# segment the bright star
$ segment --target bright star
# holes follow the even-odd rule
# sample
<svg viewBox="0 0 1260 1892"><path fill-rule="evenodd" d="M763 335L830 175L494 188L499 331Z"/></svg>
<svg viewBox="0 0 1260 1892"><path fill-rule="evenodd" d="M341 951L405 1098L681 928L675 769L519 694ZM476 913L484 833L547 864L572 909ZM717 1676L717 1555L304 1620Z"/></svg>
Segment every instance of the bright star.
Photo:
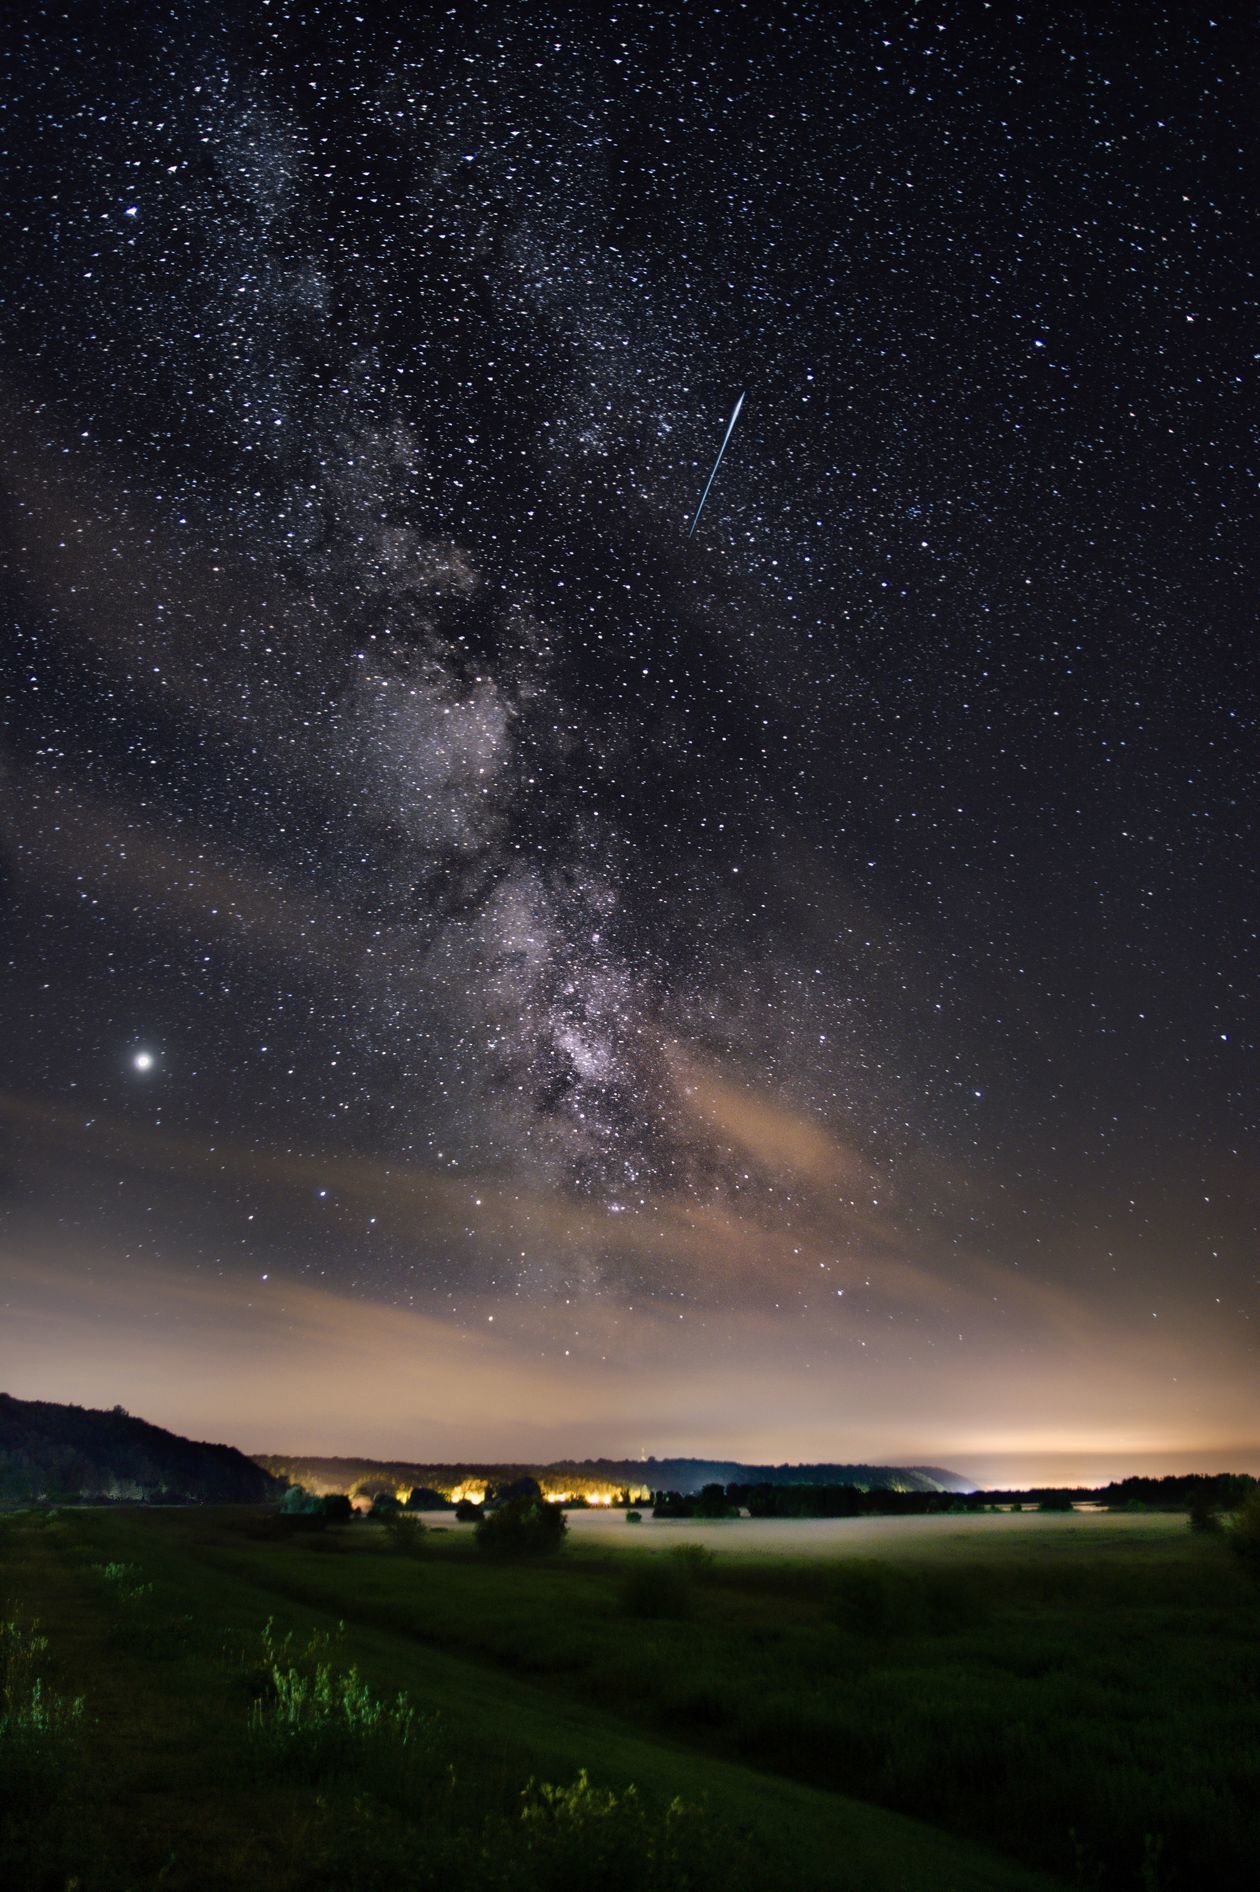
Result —
<svg viewBox="0 0 1260 1892"><path fill-rule="evenodd" d="M155 1061L154 1055L146 1050L139 1050L133 1054L132 1061L133 1068L140 1072L148 1072L153 1068Z"/></svg>

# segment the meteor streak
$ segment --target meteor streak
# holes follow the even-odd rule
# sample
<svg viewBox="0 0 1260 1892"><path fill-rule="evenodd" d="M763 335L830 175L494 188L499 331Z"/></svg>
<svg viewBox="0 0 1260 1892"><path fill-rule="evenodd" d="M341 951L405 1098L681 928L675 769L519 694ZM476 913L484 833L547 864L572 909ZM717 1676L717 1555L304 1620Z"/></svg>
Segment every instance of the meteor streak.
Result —
<svg viewBox="0 0 1260 1892"><path fill-rule="evenodd" d="M722 443L699 503L688 534L689 539L694 534L733 431L745 398L746 390L739 396L731 415Z"/></svg>

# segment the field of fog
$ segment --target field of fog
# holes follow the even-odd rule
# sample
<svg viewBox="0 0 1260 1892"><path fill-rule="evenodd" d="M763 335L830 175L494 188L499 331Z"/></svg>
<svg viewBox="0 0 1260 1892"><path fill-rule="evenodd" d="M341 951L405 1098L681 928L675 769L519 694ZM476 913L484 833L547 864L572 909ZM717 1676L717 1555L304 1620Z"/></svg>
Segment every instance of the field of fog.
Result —
<svg viewBox="0 0 1260 1892"><path fill-rule="evenodd" d="M601 1508L568 1511L569 1543L573 1549L663 1549L678 1543L699 1543L723 1555L790 1556L801 1558L922 1556L931 1553L1005 1541L1027 1548L1030 1540L1072 1537L1161 1534L1186 1530L1182 1514L1080 1512L1066 1513L996 1513L796 1520L744 1519L726 1521L655 1519L645 1510L639 1523L628 1523L624 1511ZM424 1513L424 1522L431 1528L470 1532L473 1526L456 1524L449 1512Z"/></svg>

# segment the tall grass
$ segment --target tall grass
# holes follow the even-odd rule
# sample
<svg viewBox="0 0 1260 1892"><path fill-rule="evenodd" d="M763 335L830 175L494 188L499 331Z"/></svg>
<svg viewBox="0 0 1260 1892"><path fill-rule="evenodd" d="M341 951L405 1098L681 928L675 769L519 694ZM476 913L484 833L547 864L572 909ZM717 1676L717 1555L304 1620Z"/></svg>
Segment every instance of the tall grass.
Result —
<svg viewBox="0 0 1260 1892"><path fill-rule="evenodd" d="M544 1885L548 1892L585 1892L593 1886L612 1892L699 1892L702 1888L730 1888L748 1882L736 1849L715 1833L702 1808L676 1797L660 1815L650 1814L633 1783L619 1793L593 1785L585 1768L566 1786L530 1780L521 1797L519 1835L503 1835L504 1850L515 1858L515 1883Z"/></svg>
<svg viewBox="0 0 1260 1892"><path fill-rule="evenodd" d="M109 1562L93 1565L93 1571L107 1591L122 1605L132 1605L140 1603L153 1594L153 1583L144 1581L141 1566L125 1562Z"/></svg>
<svg viewBox="0 0 1260 1892"><path fill-rule="evenodd" d="M248 1727L254 1767L321 1792L357 1834L355 1868L366 1884L378 1883L370 1874L392 1859L416 1888L452 1884L471 1892L637 1892L740 1892L762 1881L746 1872L738 1835L716 1832L701 1808L676 1798L664 1809L646 1806L633 1784L618 1793L593 1784L585 1769L567 1786L530 1780L519 1794L515 1815L487 1808L481 1792L459 1783L437 1740L437 1717L421 1715L405 1693L377 1695L354 1666L335 1667L345 1624L332 1633L317 1631L302 1643L290 1633L280 1636L269 1619L260 1637L264 1685L251 1706ZM414 1853L414 1821L423 1835L423 1854Z"/></svg>
<svg viewBox="0 0 1260 1892"><path fill-rule="evenodd" d="M83 1718L83 1698L66 1698L48 1687L39 1670L48 1657L49 1639L39 1634L37 1623L10 1618L0 1622L0 1751L10 1766L17 1750L50 1749L79 1727Z"/></svg>
<svg viewBox="0 0 1260 1892"><path fill-rule="evenodd" d="M38 1633L38 1625L35 1621L24 1622L14 1616L0 1622L0 1711L6 1710L14 1695L24 1692L35 1678L40 1661L48 1652L48 1639Z"/></svg>
<svg viewBox="0 0 1260 1892"><path fill-rule="evenodd" d="M17 1858L28 1858L31 1844L40 1852L40 1825L73 1789L84 1719L84 1698L65 1696L50 1686L42 1671L49 1658L49 1640L39 1633L37 1623L10 1616L0 1623L0 1831L4 1836L6 1852Z"/></svg>
<svg viewBox="0 0 1260 1892"><path fill-rule="evenodd" d="M253 1702L248 1720L253 1761L265 1769L313 1784L330 1780L353 1781L387 1799L406 1798L431 1766L434 1730L432 1720L419 1714L403 1691L389 1697L376 1695L354 1665L339 1670L326 1658L333 1641L326 1634L314 1636L298 1651L291 1636L277 1640L270 1620L262 1631L262 1689Z"/></svg>
<svg viewBox="0 0 1260 1892"><path fill-rule="evenodd" d="M157 1599L154 1586L139 1564L122 1561L91 1564L91 1571L112 1608L108 1632L111 1643L119 1649L171 1660L186 1649L195 1630L192 1616L174 1614L168 1600L164 1606Z"/></svg>

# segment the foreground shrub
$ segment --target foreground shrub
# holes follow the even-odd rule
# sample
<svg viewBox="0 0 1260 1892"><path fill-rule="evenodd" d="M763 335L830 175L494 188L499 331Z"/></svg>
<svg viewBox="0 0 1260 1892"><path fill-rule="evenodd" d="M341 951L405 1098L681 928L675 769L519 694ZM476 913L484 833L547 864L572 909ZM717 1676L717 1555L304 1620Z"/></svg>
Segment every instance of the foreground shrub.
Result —
<svg viewBox="0 0 1260 1892"><path fill-rule="evenodd" d="M506 1559L550 1554L561 1547L567 1531L567 1521L560 1505L531 1498L522 1498L508 1502L485 1514L476 1526L476 1540L478 1549L490 1556Z"/></svg>
<svg viewBox="0 0 1260 1892"><path fill-rule="evenodd" d="M249 1726L256 1758L275 1770L310 1783L353 1777L387 1792L392 1788L406 1789L408 1777L429 1732L403 1692L388 1700L375 1695L354 1666L340 1674L321 1662L309 1673L298 1667L271 1667L266 1694L253 1703Z"/></svg>
<svg viewBox="0 0 1260 1892"><path fill-rule="evenodd" d="M306 1743L329 1732L345 1735L350 1746L385 1731L405 1745L412 1735L416 1715L401 1692L392 1705L375 1696L353 1666L336 1676L328 1665L318 1665L311 1677L294 1668L272 1670L272 1699L256 1701L250 1723L256 1731L273 1733L281 1742Z"/></svg>
<svg viewBox="0 0 1260 1892"><path fill-rule="evenodd" d="M619 1794L593 1786L584 1768L568 1787L530 1781L522 1794L520 1825L525 1854L521 1879L547 1887L550 1892L586 1892L593 1886L604 1892L670 1892L730 1885L732 1876L716 1845L702 1809L676 1798L660 1818L651 1818L633 1784Z"/></svg>

